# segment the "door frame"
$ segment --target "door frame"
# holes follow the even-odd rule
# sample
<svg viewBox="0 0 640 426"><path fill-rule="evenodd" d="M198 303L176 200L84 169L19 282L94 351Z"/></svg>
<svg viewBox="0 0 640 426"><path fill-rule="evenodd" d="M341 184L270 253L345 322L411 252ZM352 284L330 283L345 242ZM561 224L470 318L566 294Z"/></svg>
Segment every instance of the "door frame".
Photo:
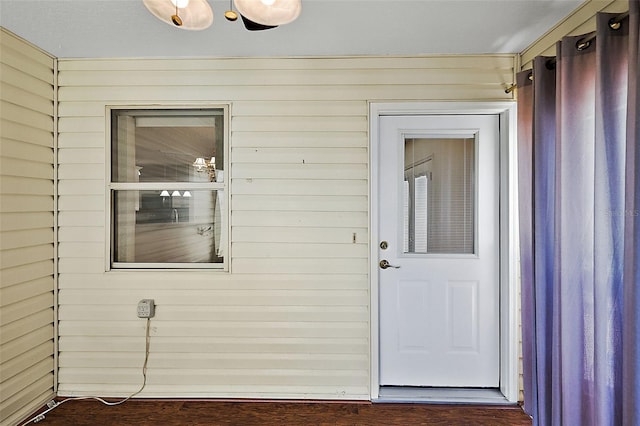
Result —
<svg viewBox="0 0 640 426"><path fill-rule="evenodd" d="M370 393L372 402L380 399L379 366L379 295L378 260L379 224L378 206L379 132L380 117L394 115L475 115L490 114L499 116L499 163L500 267L500 391L504 397L504 404L512 404L518 402L519 392L519 284L517 268L518 254L517 192L516 107L515 101L499 101L495 102L369 102L370 169L369 173L370 241L369 265L370 285ZM446 402L467 402L466 398L459 401L447 395Z"/></svg>

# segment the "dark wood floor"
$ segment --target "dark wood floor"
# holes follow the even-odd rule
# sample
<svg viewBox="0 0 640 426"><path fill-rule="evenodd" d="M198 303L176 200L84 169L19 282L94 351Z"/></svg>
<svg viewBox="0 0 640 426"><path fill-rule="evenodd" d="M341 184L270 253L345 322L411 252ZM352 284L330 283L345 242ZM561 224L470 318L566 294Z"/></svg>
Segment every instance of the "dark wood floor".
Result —
<svg viewBox="0 0 640 426"><path fill-rule="evenodd" d="M48 426L58 425L71 426L94 425L107 426L152 425L239 425L243 426L262 425L363 425L496 425L531 425L531 419L518 407L415 404L403 404L356 402L299 402L265 401L147 400L131 400L117 406L107 406L95 401L69 401L55 408L37 425Z"/></svg>

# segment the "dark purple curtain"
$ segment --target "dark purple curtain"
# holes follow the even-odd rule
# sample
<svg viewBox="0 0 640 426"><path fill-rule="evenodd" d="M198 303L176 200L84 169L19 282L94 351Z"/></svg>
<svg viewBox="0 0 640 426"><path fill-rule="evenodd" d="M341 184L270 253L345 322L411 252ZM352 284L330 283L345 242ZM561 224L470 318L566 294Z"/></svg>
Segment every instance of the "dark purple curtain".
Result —
<svg viewBox="0 0 640 426"><path fill-rule="evenodd" d="M532 326L522 328L523 378L525 393L525 407L528 413L537 418L539 405L544 405L544 401L538 401L538 386L537 375L538 369L536 353L537 340L535 334L537 330L535 310L535 283L533 271L533 186L532 142L533 92L531 72L527 71L517 74L518 100L518 179L520 246L521 289L523 303L521 307L521 320L523 324L528 324Z"/></svg>
<svg viewBox="0 0 640 426"><path fill-rule="evenodd" d="M538 425L640 425L640 315L636 313L640 306L639 206L640 196L638 110L638 28L639 0L631 0L629 17L622 20L620 27L611 24L618 14L598 14L596 39L578 49L587 36L566 37L557 44L557 58L537 57L532 69L518 74L519 178L523 342L525 409Z"/></svg>
<svg viewBox="0 0 640 426"><path fill-rule="evenodd" d="M638 78L640 71L640 0L630 0L629 51L629 77L628 88L626 163L625 176L626 174L624 241L624 314L622 342L623 418L624 424L640 425L640 224L640 89Z"/></svg>

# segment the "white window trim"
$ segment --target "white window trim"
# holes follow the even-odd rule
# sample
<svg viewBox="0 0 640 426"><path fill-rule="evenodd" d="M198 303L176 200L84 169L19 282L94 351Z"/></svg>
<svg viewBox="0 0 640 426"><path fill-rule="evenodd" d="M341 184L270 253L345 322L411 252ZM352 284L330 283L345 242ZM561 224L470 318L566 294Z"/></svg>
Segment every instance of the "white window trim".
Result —
<svg viewBox="0 0 640 426"><path fill-rule="evenodd" d="M231 243L230 204L231 199L230 192L230 124L231 104L175 104L168 103L164 104L105 105L105 202L104 206L105 220L105 272L120 272L139 271L152 272L191 271L230 272ZM112 232L113 228L112 213L112 192L116 190L137 189L145 189L145 187L152 189L189 189L223 190L226 206L222 212L224 230L227 234L224 259L223 263L211 264L194 263L190 264L184 263L112 263ZM199 110L203 109L223 109L224 141L224 148L223 169L225 173L224 183L156 183L115 183L111 181L112 125L112 111L123 110L145 110L149 111L184 110Z"/></svg>

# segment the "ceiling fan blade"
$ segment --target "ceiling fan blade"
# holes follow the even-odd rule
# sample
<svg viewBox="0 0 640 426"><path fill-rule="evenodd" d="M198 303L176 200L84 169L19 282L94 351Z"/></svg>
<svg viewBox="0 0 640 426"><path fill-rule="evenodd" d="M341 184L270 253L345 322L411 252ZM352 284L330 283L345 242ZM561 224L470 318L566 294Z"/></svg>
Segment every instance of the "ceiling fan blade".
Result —
<svg viewBox="0 0 640 426"><path fill-rule="evenodd" d="M245 28L250 31L256 31L265 30L275 28L278 26L269 26L261 24L255 22L250 20L241 14L242 15L240 15L243 21Z"/></svg>

